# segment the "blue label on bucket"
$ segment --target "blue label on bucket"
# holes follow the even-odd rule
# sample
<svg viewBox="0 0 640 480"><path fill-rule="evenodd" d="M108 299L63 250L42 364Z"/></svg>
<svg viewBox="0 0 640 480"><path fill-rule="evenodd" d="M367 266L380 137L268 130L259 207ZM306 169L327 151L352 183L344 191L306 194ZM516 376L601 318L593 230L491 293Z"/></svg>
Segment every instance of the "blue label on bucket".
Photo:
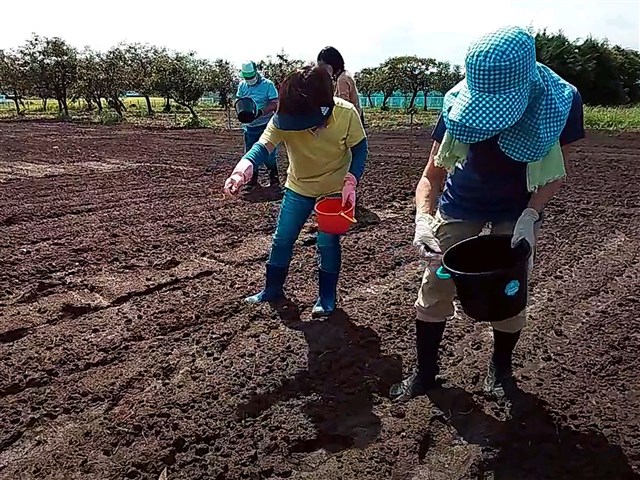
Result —
<svg viewBox="0 0 640 480"><path fill-rule="evenodd" d="M517 280L511 280L513 281L509 282L505 288L505 294L508 296L512 296L516 295L520 288L520 282Z"/></svg>

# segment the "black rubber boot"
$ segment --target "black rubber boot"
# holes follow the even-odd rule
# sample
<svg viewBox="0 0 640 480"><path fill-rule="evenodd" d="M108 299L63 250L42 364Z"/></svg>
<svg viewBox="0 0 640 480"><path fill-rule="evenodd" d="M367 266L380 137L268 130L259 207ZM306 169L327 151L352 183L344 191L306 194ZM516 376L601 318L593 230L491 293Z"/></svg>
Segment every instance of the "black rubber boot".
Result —
<svg viewBox="0 0 640 480"><path fill-rule="evenodd" d="M430 323L416 320L416 334L417 368L414 373L399 383L392 386L390 392L390 399L398 401L405 401L418 396L426 394L430 390L439 387L436 377L439 373L438 358L438 353L446 324L446 322Z"/></svg>
<svg viewBox="0 0 640 480"><path fill-rule="evenodd" d="M319 270L319 297L312 310L312 318L325 318L330 316L336 310L337 286L339 274Z"/></svg>
<svg viewBox="0 0 640 480"><path fill-rule="evenodd" d="M520 337L520 331L513 333L503 332L493 329L494 341L494 351L489 365L488 370L484 383L484 391L488 394L497 397L504 397L509 388L514 386L512 363L513 352Z"/></svg>
<svg viewBox="0 0 640 480"><path fill-rule="evenodd" d="M276 302L283 299L285 297L283 289L288 273L288 267L275 266L267 264L266 267L266 281L265 288L258 293L249 297L245 298L245 302L251 304L255 304L267 302Z"/></svg>
<svg viewBox="0 0 640 480"><path fill-rule="evenodd" d="M259 169L254 167L254 171L251 180L245 185L245 189L246 191L250 191L255 189L260 186L259 185L258 179L259 173Z"/></svg>
<svg viewBox="0 0 640 480"><path fill-rule="evenodd" d="M272 187L280 187L280 180L279 178L277 165L273 165L275 166L269 167L269 186Z"/></svg>

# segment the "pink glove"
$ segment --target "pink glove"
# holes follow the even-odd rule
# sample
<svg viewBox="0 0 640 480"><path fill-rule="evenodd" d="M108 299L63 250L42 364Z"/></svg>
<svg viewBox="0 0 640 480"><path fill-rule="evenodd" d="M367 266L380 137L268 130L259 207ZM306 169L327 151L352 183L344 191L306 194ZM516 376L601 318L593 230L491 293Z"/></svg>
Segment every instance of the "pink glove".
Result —
<svg viewBox="0 0 640 480"><path fill-rule="evenodd" d="M223 190L226 195L230 196L234 196L239 192L240 188L250 180L253 174L253 164L248 160L243 158L239 161L230 177L225 182Z"/></svg>
<svg viewBox="0 0 640 480"><path fill-rule="evenodd" d="M348 204L355 207L356 199L356 187L358 182L355 176L351 173L347 173L344 179L342 191L342 206L346 206Z"/></svg>

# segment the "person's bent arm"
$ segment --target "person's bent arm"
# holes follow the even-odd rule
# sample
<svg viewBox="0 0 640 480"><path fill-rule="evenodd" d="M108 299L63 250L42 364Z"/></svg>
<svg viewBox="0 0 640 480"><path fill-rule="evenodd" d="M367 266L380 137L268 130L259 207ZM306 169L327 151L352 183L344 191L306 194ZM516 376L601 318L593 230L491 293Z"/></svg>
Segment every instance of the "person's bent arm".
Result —
<svg viewBox="0 0 640 480"><path fill-rule="evenodd" d="M277 99L269 102L262 110L262 114L263 116L271 113L276 111L278 103Z"/></svg>
<svg viewBox="0 0 640 480"><path fill-rule="evenodd" d="M250 161L254 169L258 168L262 165L268 160L269 156L273 151L276 146L269 142L262 143L258 140L251 148L241 159Z"/></svg>
<svg viewBox="0 0 640 480"><path fill-rule="evenodd" d="M528 207L536 211L540 215L543 211L547 203L554 197L561 187L564 182L564 179L558 179L538 188L538 190L532 194L529 202Z"/></svg>
<svg viewBox="0 0 640 480"><path fill-rule="evenodd" d="M434 215L436 211L438 199L441 193L447 173L445 169L435 165L435 157L440 146L440 142L434 141L431 150L428 162L421 177L416 189L415 199L416 203L416 214L423 214Z"/></svg>
<svg viewBox="0 0 640 480"><path fill-rule="evenodd" d="M536 211L540 215L548 203L557 193L565 182L565 178L562 179L558 179L538 188L538 190L532 194L529 202L528 207ZM567 166L568 151L567 147L563 147L562 152L565 164Z"/></svg>
<svg viewBox="0 0 640 480"><path fill-rule="evenodd" d="M368 154L368 141L366 137L350 149L352 154L352 159L349 171L356 179L359 182L365 170L366 162Z"/></svg>

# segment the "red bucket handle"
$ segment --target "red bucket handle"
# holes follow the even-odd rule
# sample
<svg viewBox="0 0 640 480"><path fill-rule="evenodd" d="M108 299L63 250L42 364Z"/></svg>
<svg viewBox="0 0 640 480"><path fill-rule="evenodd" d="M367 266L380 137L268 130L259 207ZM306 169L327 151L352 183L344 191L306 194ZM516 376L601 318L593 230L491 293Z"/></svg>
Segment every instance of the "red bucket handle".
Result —
<svg viewBox="0 0 640 480"><path fill-rule="evenodd" d="M340 211L339 213L329 214L326 215L336 215L340 216L344 218L353 224L357 223L357 220L353 217L348 216L344 211ZM336 198L340 197L341 199L341 194L329 194L331 195L327 195L320 197L318 197L316 201L316 205L326 198ZM316 208L316 212L317 214L317 210Z"/></svg>

